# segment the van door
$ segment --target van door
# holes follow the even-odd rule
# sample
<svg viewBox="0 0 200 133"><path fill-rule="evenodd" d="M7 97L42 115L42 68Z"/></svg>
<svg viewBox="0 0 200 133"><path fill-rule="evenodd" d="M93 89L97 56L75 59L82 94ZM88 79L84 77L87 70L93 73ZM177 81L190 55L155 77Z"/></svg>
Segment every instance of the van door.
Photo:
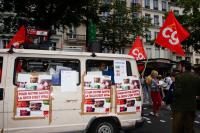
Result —
<svg viewBox="0 0 200 133"><path fill-rule="evenodd" d="M6 62L5 64L6 59L5 59L6 57L1 55L0 58L0 131L2 131L4 127L4 120L5 122L4 118L4 114L5 116L4 111L4 100L5 86L5 80L6 74L5 76L5 71L2 70L5 70L6 66Z"/></svg>

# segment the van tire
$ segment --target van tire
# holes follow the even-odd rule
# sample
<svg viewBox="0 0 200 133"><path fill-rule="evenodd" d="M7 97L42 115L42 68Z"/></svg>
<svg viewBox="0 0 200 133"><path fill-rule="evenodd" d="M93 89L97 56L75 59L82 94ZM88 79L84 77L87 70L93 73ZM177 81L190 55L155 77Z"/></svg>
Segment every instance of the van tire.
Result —
<svg viewBox="0 0 200 133"><path fill-rule="evenodd" d="M119 129L115 123L116 122L105 120L100 120L101 119L94 121L94 122L91 126L89 132L90 133L119 133Z"/></svg>

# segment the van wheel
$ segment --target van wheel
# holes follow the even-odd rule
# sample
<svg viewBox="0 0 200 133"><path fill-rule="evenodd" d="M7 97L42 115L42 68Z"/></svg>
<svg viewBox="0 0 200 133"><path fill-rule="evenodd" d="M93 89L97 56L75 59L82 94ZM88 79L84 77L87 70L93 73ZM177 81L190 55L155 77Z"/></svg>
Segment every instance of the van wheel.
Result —
<svg viewBox="0 0 200 133"><path fill-rule="evenodd" d="M90 133L119 133L119 129L115 123L111 121L100 120L96 120L98 121L94 121L96 122L92 124L91 128Z"/></svg>

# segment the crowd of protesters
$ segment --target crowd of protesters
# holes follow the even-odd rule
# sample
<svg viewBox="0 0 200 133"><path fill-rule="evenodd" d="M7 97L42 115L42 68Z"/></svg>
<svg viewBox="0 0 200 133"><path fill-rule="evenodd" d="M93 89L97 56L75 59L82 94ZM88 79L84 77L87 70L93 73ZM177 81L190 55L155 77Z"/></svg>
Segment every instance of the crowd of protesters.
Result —
<svg viewBox="0 0 200 133"><path fill-rule="evenodd" d="M200 85L199 87L200 80L200 76L195 73L194 72L190 63L186 61L181 61L178 65L178 71L170 73L166 73L168 74L164 76L159 74L156 70L152 70L150 75L143 77L141 77L141 82L143 89L143 100L144 104L152 105L151 106L153 111L149 114L154 116L159 117L159 114L161 106L172 112L172 133L194 133L193 126L193 125L195 118L195 112L197 107L197 102L200 97Z"/></svg>

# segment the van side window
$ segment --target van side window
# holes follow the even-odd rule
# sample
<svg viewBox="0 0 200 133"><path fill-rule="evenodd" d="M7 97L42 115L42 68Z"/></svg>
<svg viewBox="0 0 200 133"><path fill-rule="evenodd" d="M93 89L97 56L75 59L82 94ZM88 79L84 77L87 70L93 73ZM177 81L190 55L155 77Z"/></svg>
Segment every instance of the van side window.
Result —
<svg viewBox="0 0 200 133"><path fill-rule="evenodd" d="M132 76L132 72L131 65L129 61L126 61L127 74L127 76Z"/></svg>
<svg viewBox="0 0 200 133"><path fill-rule="evenodd" d="M3 61L3 57L0 57L0 84L1 82L2 77L2 73Z"/></svg>
<svg viewBox="0 0 200 133"><path fill-rule="evenodd" d="M37 73L42 75L46 74L47 75L51 75L52 77L52 85L56 86L60 86L61 84L61 71L68 71L77 73L76 75L78 84L76 85L80 84L80 61L76 59L63 59L45 58L26 57L19 57L15 59L15 61L14 84L17 85L17 79L19 74L26 74Z"/></svg>
<svg viewBox="0 0 200 133"><path fill-rule="evenodd" d="M104 75L111 76L111 79L114 84L114 76L113 61L111 60L87 60L86 63L86 70L87 74L94 73L94 71L97 75L98 73Z"/></svg>
<svg viewBox="0 0 200 133"><path fill-rule="evenodd" d="M114 84L114 61L112 60L87 60L86 63L86 70L87 74L89 74L93 72L94 73L95 71L95 75L96 74L100 73L99 74L111 76L111 80ZM129 61L126 61L126 66L127 76L132 76L132 74L131 65Z"/></svg>

